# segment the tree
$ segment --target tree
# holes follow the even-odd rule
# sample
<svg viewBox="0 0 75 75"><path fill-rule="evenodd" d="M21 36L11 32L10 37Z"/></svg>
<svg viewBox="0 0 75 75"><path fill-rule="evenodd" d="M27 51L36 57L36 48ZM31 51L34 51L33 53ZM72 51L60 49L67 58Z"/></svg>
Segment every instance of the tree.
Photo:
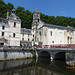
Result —
<svg viewBox="0 0 75 75"><path fill-rule="evenodd" d="M55 16L50 16L40 13L41 15L41 20L47 23L48 24L58 25L63 26L68 26L75 27L75 18L67 17L61 16L53 17ZM29 28L30 29L32 25L33 16L33 12L32 14L29 10L25 10L25 8L20 6L18 6L16 10L16 14L19 18L20 17L22 23L21 26L23 28ZM10 15L11 11L14 7L14 5L10 3L6 4L5 4L3 0L0 0L0 17L6 18L7 9L8 11L9 9L9 13Z"/></svg>
<svg viewBox="0 0 75 75"><path fill-rule="evenodd" d="M10 3L8 3L8 6L13 9L14 7L14 5Z"/></svg>

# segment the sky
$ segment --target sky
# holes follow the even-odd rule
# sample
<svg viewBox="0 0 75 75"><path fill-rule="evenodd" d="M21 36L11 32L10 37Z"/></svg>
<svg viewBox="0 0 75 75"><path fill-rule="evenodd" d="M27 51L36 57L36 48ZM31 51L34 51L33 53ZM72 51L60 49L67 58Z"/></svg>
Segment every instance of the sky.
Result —
<svg viewBox="0 0 75 75"><path fill-rule="evenodd" d="M54 17L59 16L71 17L75 18L75 0L4 0L5 3L8 4L8 2L13 4L16 9L18 6L21 6L25 8L25 11L27 9L32 12L33 12L37 9L42 13L46 15L52 16L56 16Z"/></svg>

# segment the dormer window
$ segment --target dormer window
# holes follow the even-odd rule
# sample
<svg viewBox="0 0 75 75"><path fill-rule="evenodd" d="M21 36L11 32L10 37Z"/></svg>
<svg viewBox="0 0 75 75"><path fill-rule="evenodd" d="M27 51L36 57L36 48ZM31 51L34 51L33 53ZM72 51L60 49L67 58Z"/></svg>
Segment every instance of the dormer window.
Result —
<svg viewBox="0 0 75 75"><path fill-rule="evenodd" d="M16 22L14 22L14 27L16 27Z"/></svg>

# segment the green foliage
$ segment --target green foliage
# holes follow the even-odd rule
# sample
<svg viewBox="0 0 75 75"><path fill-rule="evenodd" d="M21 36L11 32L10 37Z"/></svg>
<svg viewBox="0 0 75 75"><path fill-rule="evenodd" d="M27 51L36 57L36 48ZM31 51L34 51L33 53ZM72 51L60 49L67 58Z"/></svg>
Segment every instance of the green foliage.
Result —
<svg viewBox="0 0 75 75"><path fill-rule="evenodd" d="M21 24L22 28L29 28L30 30L32 23L32 18L33 14L28 10L26 10L22 7L21 6L17 7L16 11L16 15L19 16L22 22L22 26Z"/></svg>
<svg viewBox="0 0 75 75"><path fill-rule="evenodd" d="M41 19L45 22L49 24L51 24L63 26L68 26L75 27L75 18L67 17L61 16L57 16L57 17L45 15L41 13Z"/></svg>
<svg viewBox="0 0 75 75"><path fill-rule="evenodd" d="M14 7L14 5L10 3L8 3L8 6L13 9Z"/></svg>
<svg viewBox="0 0 75 75"><path fill-rule="evenodd" d="M75 18L67 17L61 16L57 16L57 17L45 15L41 13L41 20L49 24L51 24L63 26L68 26L75 27ZM29 28L30 29L32 24L33 16L33 12L32 14L29 10L25 10L25 8L20 6L19 5L16 9L16 14L19 18L20 17L22 23L21 27L22 25L22 28ZM3 0L0 0L0 17L2 17L6 18L6 14L8 9L9 11L9 15L11 12L11 11L14 7L14 5L10 3L6 4L5 4Z"/></svg>

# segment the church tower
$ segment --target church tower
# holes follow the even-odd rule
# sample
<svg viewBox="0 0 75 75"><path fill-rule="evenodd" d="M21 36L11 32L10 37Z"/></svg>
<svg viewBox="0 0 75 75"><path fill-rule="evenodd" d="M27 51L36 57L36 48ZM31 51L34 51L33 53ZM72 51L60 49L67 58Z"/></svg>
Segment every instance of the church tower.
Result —
<svg viewBox="0 0 75 75"><path fill-rule="evenodd" d="M37 8L33 15L33 20L32 25L32 29L35 29L36 30L38 26L40 19L40 12L38 10Z"/></svg>
<svg viewBox="0 0 75 75"><path fill-rule="evenodd" d="M33 19L32 26L32 35L34 43L35 44L37 32L38 27L40 20L40 13L37 8L33 15Z"/></svg>

